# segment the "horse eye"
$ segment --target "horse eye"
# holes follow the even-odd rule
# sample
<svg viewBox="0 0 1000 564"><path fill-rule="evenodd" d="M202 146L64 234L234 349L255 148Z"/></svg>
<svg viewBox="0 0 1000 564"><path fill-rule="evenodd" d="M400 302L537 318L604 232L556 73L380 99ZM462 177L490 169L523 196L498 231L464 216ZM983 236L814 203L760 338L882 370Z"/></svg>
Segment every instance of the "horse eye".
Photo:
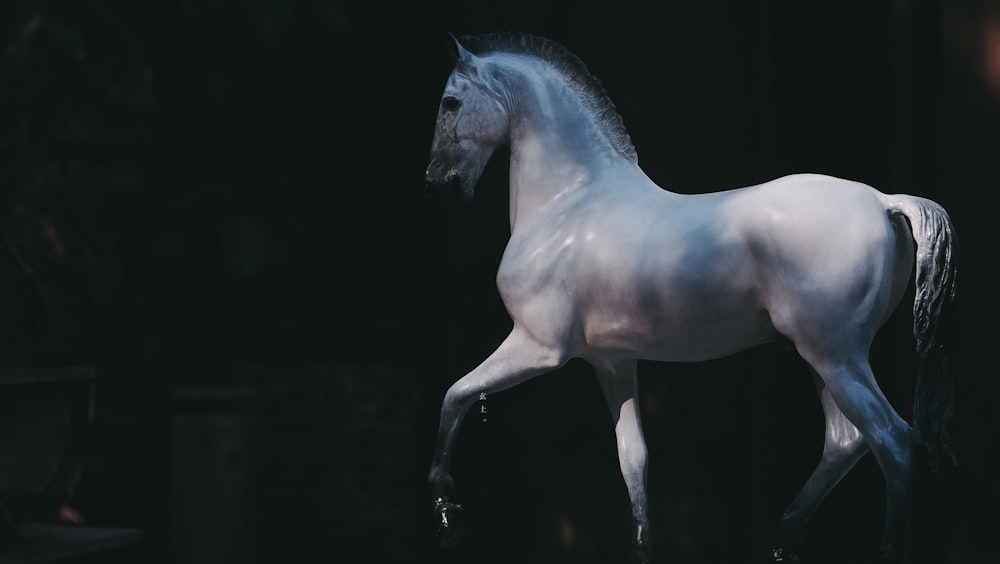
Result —
<svg viewBox="0 0 1000 564"><path fill-rule="evenodd" d="M454 111L458 109L461 105L461 101L453 96L448 96L442 99L442 108L447 111Z"/></svg>

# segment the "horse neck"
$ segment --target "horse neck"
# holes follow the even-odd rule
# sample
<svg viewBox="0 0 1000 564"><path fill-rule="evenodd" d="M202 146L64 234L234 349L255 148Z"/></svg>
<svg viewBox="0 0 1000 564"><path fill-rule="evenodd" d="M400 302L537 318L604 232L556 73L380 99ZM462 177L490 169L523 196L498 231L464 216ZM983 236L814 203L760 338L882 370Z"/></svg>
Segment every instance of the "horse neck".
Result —
<svg viewBox="0 0 1000 564"><path fill-rule="evenodd" d="M609 140L596 118L580 99L570 86L558 79L548 78L542 82L527 85L521 95L517 97L511 121L510 156L511 228L517 220L526 220L551 203L579 190L594 188L590 180L608 169L625 166L634 167Z"/></svg>

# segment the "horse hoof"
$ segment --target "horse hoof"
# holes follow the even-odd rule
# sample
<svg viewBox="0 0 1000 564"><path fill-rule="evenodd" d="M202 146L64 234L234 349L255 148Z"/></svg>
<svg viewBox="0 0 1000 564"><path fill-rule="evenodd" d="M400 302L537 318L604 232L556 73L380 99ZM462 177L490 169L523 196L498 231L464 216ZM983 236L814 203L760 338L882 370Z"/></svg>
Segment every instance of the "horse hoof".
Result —
<svg viewBox="0 0 1000 564"><path fill-rule="evenodd" d="M639 547L634 546L630 552L627 562L630 564L650 564L651 560L649 551Z"/></svg>
<svg viewBox="0 0 1000 564"><path fill-rule="evenodd" d="M462 506L458 504L452 503L445 497L435 499L434 509L439 547L446 548L453 546L458 543L463 533L463 525L461 517Z"/></svg>
<svg viewBox="0 0 1000 564"><path fill-rule="evenodd" d="M900 559L898 555L894 554L889 555L883 555L880 561L879 560L880 564L900 564L902 560Z"/></svg>
<svg viewBox="0 0 1000 564"><path fill-rule="evenodd" d="M799 559L795 553L789 550L782 548L773 548L771 556L774 563L790 563L799 562Z"/></svg>

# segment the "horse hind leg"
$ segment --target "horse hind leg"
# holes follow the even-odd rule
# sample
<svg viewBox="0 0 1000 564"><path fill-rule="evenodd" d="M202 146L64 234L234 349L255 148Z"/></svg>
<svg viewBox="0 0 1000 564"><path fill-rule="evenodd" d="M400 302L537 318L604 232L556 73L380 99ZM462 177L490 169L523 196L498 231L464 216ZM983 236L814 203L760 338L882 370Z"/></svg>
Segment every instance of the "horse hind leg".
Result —
<svg viewBox="0 0 1000 564"><path fill-rule="evenodd" d="M882 557L884 561L896 561L898 546L903 538L910 487L913 435L910 425L898 415L878 387L868 362L863 355L851 355L849 361L832 361L804 356L819 375L824 385L824 390L847 419L861 433L876 459L884 477L886 493L886 512L882 540Z"/></svg>
<svg viewBox="0 0 1000 564"><path fill-rule="evenodd" d="M778 533L779 543L772 555L776 562L793 562L797 560L795 549L802 544L807 524L822 502L841 480L870 449L861 433L847 418L834 401L819 375L813 372L815 383L825 418L825 438L822 456L819 463L802 488L782 515Z"/></svg>
<svg viewBox="0 0 1000 564"><path fill-rule="evenodd" d="M596 374L610 409L615 430L621 471L626 484L632 507L634 526L633 547L632 560L643 564L649 561L651 554L646 486L647 474L647 449L643 435L639 412L637 378L637 362L632 360L614 364L594 364Z"/></svg>

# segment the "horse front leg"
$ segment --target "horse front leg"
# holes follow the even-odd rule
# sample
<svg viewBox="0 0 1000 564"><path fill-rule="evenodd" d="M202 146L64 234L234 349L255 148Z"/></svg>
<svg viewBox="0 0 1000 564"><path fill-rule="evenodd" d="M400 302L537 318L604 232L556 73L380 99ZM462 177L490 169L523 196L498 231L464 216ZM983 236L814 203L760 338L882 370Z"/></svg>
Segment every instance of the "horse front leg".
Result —
<svg viewBox="0 0 1000 564"><path fill-rule="evenodd" d="M646 487L647 473L647 449L642 430L638 400L637 363L634 359L614 364L594 364L599 381L610 409L615 430L621 471L627 487L632 507L634 526L633 546L635 559L641 563L649 562L651 551Z"/></svg>
<svg viewBox="0 0 1000 564"><path fill-rule="evenodd" d="M449 499L454 489L454 483L450 470L457 432L466 413L482 394L492 394L512 387L533 377L559 367L567 360L560 349L542 344L525 332L516 327L495 351L474 370L458 380L447 390L442 404L437 441L429 476L429 484L434 503L439 544L444 547L451 546L459 540L461 532L455 524L462 507Z"/></svg>

